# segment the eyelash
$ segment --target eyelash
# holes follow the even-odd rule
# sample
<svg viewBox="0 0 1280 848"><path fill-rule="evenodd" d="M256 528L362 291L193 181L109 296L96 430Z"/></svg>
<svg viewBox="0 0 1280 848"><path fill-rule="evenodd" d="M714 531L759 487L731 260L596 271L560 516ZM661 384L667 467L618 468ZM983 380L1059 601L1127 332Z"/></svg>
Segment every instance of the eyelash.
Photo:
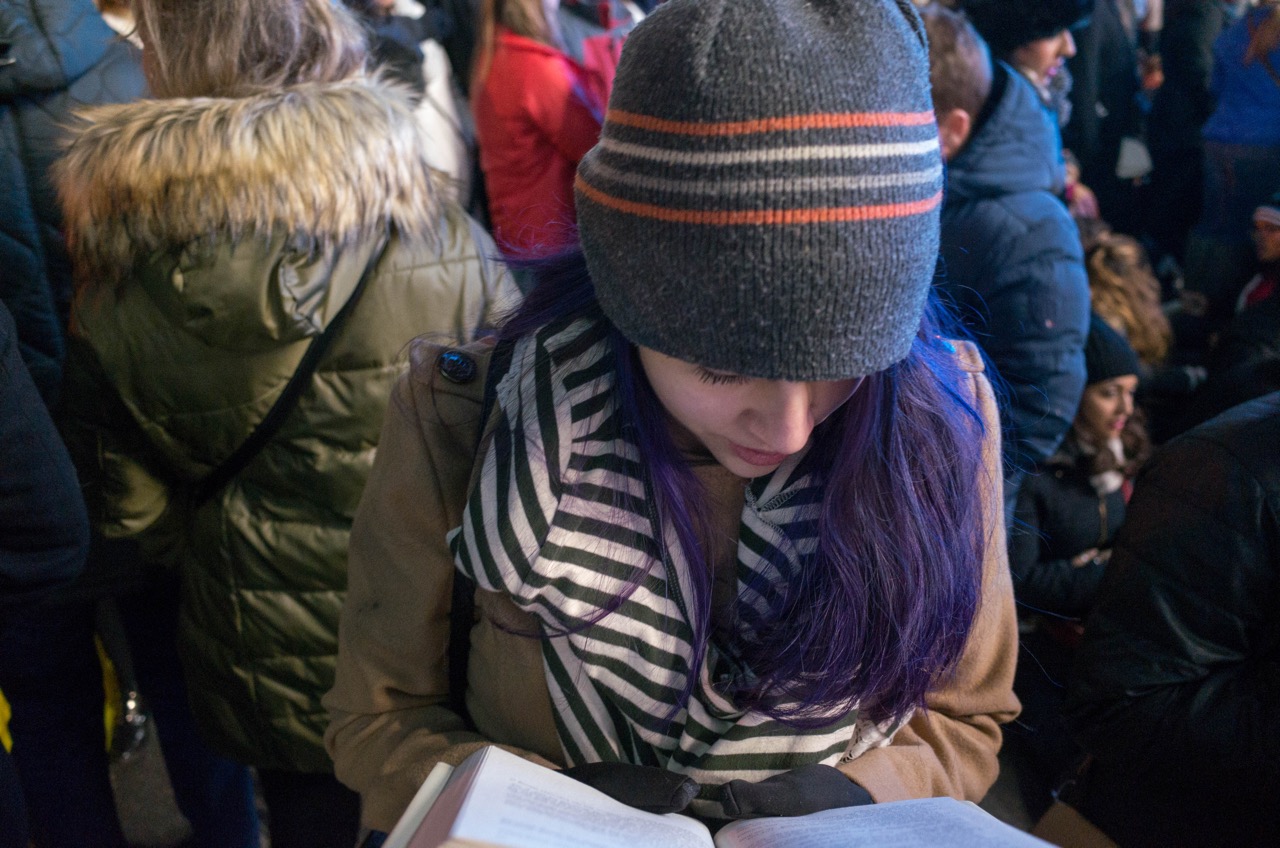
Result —
<svg viewBox="0 0 1280 848"><path fill-rule="evenodd" d="M699 368L698 373L700 380L706 383L717 385L741 384L747 382L749 378L737 375L711 371L704 368Z"/></svg>

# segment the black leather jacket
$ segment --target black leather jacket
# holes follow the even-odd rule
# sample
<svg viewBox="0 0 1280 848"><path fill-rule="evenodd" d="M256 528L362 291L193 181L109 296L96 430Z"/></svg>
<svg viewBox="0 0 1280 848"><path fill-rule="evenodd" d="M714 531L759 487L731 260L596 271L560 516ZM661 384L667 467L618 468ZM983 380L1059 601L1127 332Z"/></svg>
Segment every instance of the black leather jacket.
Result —
<svg viewBox="0 0 1280 848"><path fill-rule="evenodd" d="M1280 615L1280 392L1243 404L1165 445L1140 474L1095 610L1088 620L1065 710L1079 740L1096 757L1083 807L1086 814L1123 845L1280 845Z"/></svg>

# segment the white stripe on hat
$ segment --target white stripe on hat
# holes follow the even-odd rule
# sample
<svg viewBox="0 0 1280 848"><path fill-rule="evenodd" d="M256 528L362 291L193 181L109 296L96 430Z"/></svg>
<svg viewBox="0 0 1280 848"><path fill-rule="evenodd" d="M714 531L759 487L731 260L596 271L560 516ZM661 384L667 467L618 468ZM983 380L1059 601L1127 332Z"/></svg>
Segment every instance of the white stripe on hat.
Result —
<svg viewBox="0 0 1280 848"><path fill-rule="evenodd" d="M603 150L621 155L673 164L702 165L726 165L830 159L835 160L886 158L898 156L912 156L933 153L939 149L938 138L935 134L925 141L872 144L830 145L816 145L793 147L774 147L752 150L705 152L674 150L618 141L606 138L601 140L600 145Z"/></svg>
<svg viewBox="0 0 1280 848"><path fill-rule="evenodd" d="M623 185L653 190L708 195L767 194L809 192L828 190L857 190L930 184L940 180L942 173L941 163L922 170L849 176L826 176L783 179L711 180L680 180L622 171L597 161L589 165L592 174Z"/></svg>

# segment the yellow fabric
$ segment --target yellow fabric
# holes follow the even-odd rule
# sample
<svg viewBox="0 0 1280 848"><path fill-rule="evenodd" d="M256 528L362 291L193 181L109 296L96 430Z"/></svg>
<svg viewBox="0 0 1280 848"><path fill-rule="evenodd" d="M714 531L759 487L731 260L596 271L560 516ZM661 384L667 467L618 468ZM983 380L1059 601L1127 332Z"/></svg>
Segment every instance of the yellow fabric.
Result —
<svg viewBox="0 0 1280 848"><path fill-rule="evenodd" d="M7 701L4 697L2 692L0 692L0 743L6 751L12 751L12 738L9 732L8 725L11 714L11 710Z"/></svg>
<svg viewBox="0 0 1280 848"><path fill-rule="evenodd" d="M99 637L95 636L95 646L99 658L103 676L105 741L107 752L112 749L114 730L122 710L122 698L118 678L114 664L107 653Z"/></svg>
<svg viewBox="0 0 1280 848"><path fill-rule="evenodd" d="M120 714L122 699L115 668L100 640L95 635L95 644L102 669L105 698L104 707L104 717L106 748L109 752L112 745L114 728ZM0 743L6 751L12 752L13 742L9 727L12 711L2 692L0 692Z"/></svg>

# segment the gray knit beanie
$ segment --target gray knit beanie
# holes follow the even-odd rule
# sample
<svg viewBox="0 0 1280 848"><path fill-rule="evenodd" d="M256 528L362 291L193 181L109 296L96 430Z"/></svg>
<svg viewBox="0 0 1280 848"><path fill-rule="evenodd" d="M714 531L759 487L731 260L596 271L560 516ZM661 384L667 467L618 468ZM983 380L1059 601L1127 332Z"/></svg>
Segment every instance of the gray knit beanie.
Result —
<svg viewBox="0 0 1280 848"><path fill-rule="evenodd" d="M669 0L632 32L623 52L600 140L579 165L575 196L581 241L600 305L628 340L676 358L748 376L801 381L842 379L874 373L906 358L919 325L936 263L942 175L923 28L910 0Z"/></svg>

